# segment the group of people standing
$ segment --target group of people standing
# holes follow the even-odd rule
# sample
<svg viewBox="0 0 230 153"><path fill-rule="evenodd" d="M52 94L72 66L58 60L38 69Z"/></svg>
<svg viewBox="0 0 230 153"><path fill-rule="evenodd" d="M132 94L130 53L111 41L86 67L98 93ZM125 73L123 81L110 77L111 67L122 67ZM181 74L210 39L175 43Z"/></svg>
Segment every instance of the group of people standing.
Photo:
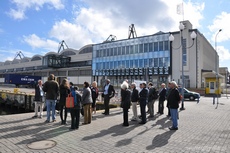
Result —
<svg viewBox="0 0 230 153"><path fill-rule="evenodd" d="M43 85L41 80L39 80L37 85L35 87L35 115L31 118L38 118L36 117L42 118L43 114L43 106L45 101L46 103L47 114L45 123L49 123L50 122L50 118L51 116L50 111L52 111L52 122L56 122L56 104L59 97L59 101L58 105L60 109L60 115L61 123L62 125L66 125L67 113L70 112L71 116L71 125L70 130L74 130L79 128L80 114L83 106L84 123L83 121L82 125L91 123L92 116L92 112L93 110L95 114L96 112L96 100L98 96L98 91L97 84L94 80L91 87L88 82L84 82L82 95L78 92L78 87L74 87L73 83L68 81L67 79L63 79L60 85L55 81L55 77L52 73L48 78L48 82L47 80ZM66 105L66 98L69 96L73 97L74 101L74 107L72 108L67 108ZM38 117L38 108L40 108L40 114Z"/></svg>
<svg viewBox="0 0 230 153"><path fill-rule="evenodd" d="M67 113L70 112L71 116L71 125L70 130L74 130L79 128L80 114L81 110L83 111L84 119L83 125L91 123L92 117L92 112L96 113L96 100L99 94L96 81L93 82L91 86L88 82L84 82L82 95L79 91L78 87L74 87L73 83L68 81L67 79L63 79L60 85L56 82L53 73L48 77L48 81L43 84L40 79L35 87L35 114L32 118L42 118L43 114L43 108L44 102L46 102L47 116L45 123L49 123L51 115L49 111L52 111L52 122L56 122L56 114L55 107L59 96L60 117L62 125L66 125ZM154 118L154 105L156 100L159 99L158 108L158 114L164 114L164 101L167 100L168 116L171 116L172 123L172 127L168 128L171 130L178 130L178 111L180 99L180 94L177 88L177 84L175 81L169 82L167 90L164 83L161 84L161 88L157 90L150 81L147 86L146 82L140 84L140 90L138 90L135 83L131 83L131 89L127 80L121 84L121 105L120 105L123 109L123 126L129 126L128 116L128 112L132 104L133 118L130 120L135 121L139 121L139 124L144 124L147 122L147 118ZM103 89L102 96L104 99L104 106L105 110L102 114L106 115L110 114L109 110L109 106L110 100L115 94L114 86L110 84L110 80L108 78L105 85ZM66 108L66 98L69 96L73 97L74 101L74 108ZM138 116L137 111L137 106L138 102L140 106L140 116ZM38 108L40 108L40 114L38 117ZM146 113L149 113L149 117L146 117ZM147 105L148 111L146 112L146 107Z"/></svg>
<svg viewBox="0 0 230 153"><path fill-rule="evenodd" d="M171 116L172 123L172 127L169 127L170 130L178 130L178 111L180 99L180 95L178 90L177 88L177 84L175 81L169 82L169 84L167 90L164 83L161 84L161 87L158 92L157 89L152 85L154 84L150 82L149 81L148 86L148 88L146 83L141 83L140 86L140 91L138 91L135 83L131 83L131 89L129 89L129 86L126 80L121 85L121 106L123 109L123 126L129 126L128 117L128 110L132 102L132 108L133 114L132 121L139 121L139 124L144 124L147 122L146 112L149 114L148 118L153 118L154 116L154 104L157 99L159 100L158 106L158 110L157 114L161 114L160 115L164 114L164 101L167 100L168 114L167 116ZM139 102L141 115L139 117L137 114L137 102L138 104ZM146 111L146 105L148 109L148 111L147 112Z"/></svg>

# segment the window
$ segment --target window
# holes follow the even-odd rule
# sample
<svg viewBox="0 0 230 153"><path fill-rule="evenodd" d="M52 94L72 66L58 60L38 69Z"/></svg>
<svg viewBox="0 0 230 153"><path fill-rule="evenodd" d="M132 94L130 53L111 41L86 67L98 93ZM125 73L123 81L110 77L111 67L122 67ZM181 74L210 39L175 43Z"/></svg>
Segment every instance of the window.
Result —
<svg viewBox="0 0 230 153"><path fill-rule="evenodd" d="M153 50L153 43L149 43L149 52L152 52Z"/></svg>
<svg viewBox="0 0 230 153"><path fill-rule="evenodd" d="M130 68L133 68L134 66L133 60L130 60Z"/></svg>
<svg viewBox="0 0 230 153"><path fill-rule="evenodd" d="M134 60L134 67L137 68L138 68L138 60L136 60L138 59Z"/></svg>
<svg viewBox="0 0 230 153"><path fill-rule="evenodd" d="M144 67L144 63L143 59L140 59L139 62L139 66L140 68Z"/></svg>
<svg viewBox="0 0 230 153"><path fill-rule="evenodd" d="M125 68L126 67L125 62L125 61L120 62L122 63L121 66L121 68Z"/></svg>
<svg viewBox="0 0 230 153"><path fill-rule="evenodd" d="M121 68L121 63L122 65L121 61L118 61L118 68Z"/></svg>
<svg viewBox="0 0 230 153"><path fill-rule="evenodd" d="M149 59L149 67L154 67L153 59L151 59L153 58Z"/></svg>
<svg viewBox="0 0 230 153"><path fill-rule="evenodd" d="M130 68L129 61L130 60L126 60L126 68Z"/></svg>
<svg viewBox="0 0 230 153"><path fill-rule="evenodd" d="M107 56L107 52L106 49L103 49L103 57L106 57Z"/></svg>
<svg viewBox="0 0 230 153"><path fill-rule="evenodd" d="M114 48L114 56L117 56L117 48Z"/></svg>
<svg viewBox="0 0 230 153"><path fill-rule="evenodd" d="M122 49L122 55L123 55L127 54L125 52L125 46L123 46Z"/></svg>
<svg viewBox="0 0 230 153"><path fill-rule="evenodd" d="M159 51L163 51L163 41L162 41L160 42L159 43Z"/></svg>
<svg viewBox="0 0 230 153"><path fill-rule="evenodd" d="M110 48L109 51L109 55L112 56L113 56L113 48Z"/></svg>
<svg viewBox="0 0 230 153"><path fill-rule="evenodd" d="M186 66L187 64L187 56L186 43L186 39L183 39L182 46L183 44L182 50L183 48L182 52L183 50L182 54L183 52L182 58L183 56L183 65Z"/></svg>
<svg viewBox="0 0 230 153"><path fill-rule="evenodd" d="M118 67L118 62L116 61L114 61L114 69L117 69Z"/></svg>
<svg viewBox="0 0 230 153"><path fill-rule="evenodd" d="M143 44L139 44L139 53L143 53Z"/></svg>
<svg viewBox="0 0 230 153"><path fill-rule="evenodd" d="M96 57L100 57L99 56L100 51L98 50L96 50Z"/></svg>
<svg viewBox="0 0 230 153"><path fill-rule="evenodd" d="M149 67L149 64L148 59L144 59L144 67Z"/></svg>
<svg viewBox="0 0 230 153"><path fill-rule="evenodd" d="M126 54L129 55L130 54L129 47L130 46L126 46Z"/></svg>
<svg viewBox="0 0 230 153"><path fill-rule="evenodd" d="M100 57L101 57L105 56L103 54L103 50L100 50Z"/></svg>
<svg viewBox="0 0 230 153"><path fill-rule="evenodd" d="M154 67L159 67L158 62L158 58L154 58Z"/></svg>
<svg viewBox="0 0 230 153"><path fill-rule="evenodd" d="M132 44L130 47L130 54L133 54L134 52L134 48Z"/></svg>
<svg viewBox="0 0 230 153"><path fill-rule="evenodd" d="M148 43L145 43L144 46L144 52L149 52L149 47Z"/></svg>
<svg viewBox="0 0 230 153"><path fill-rule="evenodd" d="M135 53L134 51L135 54L138 53L138 45L135 45Z"/></svg>
<svg viewBox="0 0 230 153"><path fill-rule="evenodd" d="M169 57L165 57L164 60L164 67L168 67L169 65Z"/></svg>
<svg viewBox="0 0 230 153"><path fill-rule="evenodd" d="M159 58L159 67L163 67L163 58Z"/></svg>
<svg viewBox="0 0 230 153"><path fill-rule="evenodd" d="M168 41L164 41L164 50L169 50L169 42Z"/></svg>
<svg viewBox="0 0 230 153"><path fill-rule="evenodd" d="M154 51L158 51L158 42L154 42Z"/></svg>
<svg viewBox="0 0 230 153"><path fill-rule="evenodd" d="M114 69L114 65L112 60L110 63L110 69Z"/></svg>
<svg viewBox="0 0 230 153"><path fill-rule="evenodd" d="M121 55L121 47L118 47L118 55Z"/></svg>

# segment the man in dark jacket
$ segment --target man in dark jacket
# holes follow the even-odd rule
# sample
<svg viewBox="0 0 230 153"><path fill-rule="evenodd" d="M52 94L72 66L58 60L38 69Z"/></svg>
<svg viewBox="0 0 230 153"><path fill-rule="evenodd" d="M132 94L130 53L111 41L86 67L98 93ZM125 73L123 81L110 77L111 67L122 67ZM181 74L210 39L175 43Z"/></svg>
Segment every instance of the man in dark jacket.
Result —
<svg viewBox="0 0 230 153"><path fill-rule="evenodd" d="M159 114L164 114L164 103L166 96L166 90L165 85L163 82L161 85L161 89L159 91L159 96L158 111Z"/></svg>
<svg viewBox="0 0 230 153"><path fill-rule="evenodd" d="M38 108L40 108L40 114L39 118L42 118L43 116L43 107L45 99L45 95L42 89L42 81L40 80L38 80L38 83L35 87L35 95L34 99L35 107L35 115L31 118L37 118L38 116Z"/></svg>
<svg viewBox="0 0 230 153"><path fill-rule="evenodd" d="M141 117L142 121L138 123L141 124L145 124L146 122L146 106L148 99L148 89L146 87L146 83L144 83L140 84L140 86L141 90L139 94L139 100L141 113Z"/></svg>
<svg viewBox="0 0 230 153"><path fill-rule="evenodd" d="M152 82L149 82L148 85L149 92L148 97L148 105L147 105L149 110L148 110L150 115L147 117L150 118L154 117L154 105L157 98L158 91L157 93L156 87L155 89Z"/></svg>
<svg viewBox="0 0 230 153"><path fill-rule="evenodd" d="M55 122L56 120L56 115L55 108L58 96L59 96L59 85L55 80L55 78L53 74L52 74L48 77L48 81L45 82L43 86L43 91L46 92L46 98L47 114L47 120L44 122L49 123L50 121L50 110L52 110L52 121Z"/></svg>
<svg viewBox="0 0 230 153"><path fill-rule="evenodd" d="M104 90L102 91L104 91L102 95L103 95L104 99L104 102L105 112L101 114L108 115L109 115L109 103L111 98L114 97L115 93L115 91L113 85L110 84L110 80L108 78L106 81L106 85L104 86Z"/></svg>
<svg viewBox="0 0 230 153"><path fill-rule="evenodd" d="M177 83L174 81L172 81L171 84L171 91L168 96L167 99L169 104L171 116L172 122L172 127L168 128L171 130L178 130L178 110L179 106L180 96L179 92L177 88Z"/></svg>

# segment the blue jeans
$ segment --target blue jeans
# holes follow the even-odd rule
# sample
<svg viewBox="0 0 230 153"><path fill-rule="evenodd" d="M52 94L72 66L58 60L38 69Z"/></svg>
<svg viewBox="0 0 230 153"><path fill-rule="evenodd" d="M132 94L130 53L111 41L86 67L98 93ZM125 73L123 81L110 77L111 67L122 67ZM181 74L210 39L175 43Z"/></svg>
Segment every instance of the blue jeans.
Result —
<svg viewBox="0 0 230 153"><path fill-rule="evenodd" d="M46 100L47 112L47 121L50 121L50 110L52 110L52 120L55 120L56 118L56 113L55 109L56 105L56 100L52 100L48 99Z"/></svg>
<svg viewBox="0 0 230 153"><path fill-rule="evenodd" d="M172 109L170 108L171 117L172 121L172 127L177 128L178 126L178 109Z"/></svg>

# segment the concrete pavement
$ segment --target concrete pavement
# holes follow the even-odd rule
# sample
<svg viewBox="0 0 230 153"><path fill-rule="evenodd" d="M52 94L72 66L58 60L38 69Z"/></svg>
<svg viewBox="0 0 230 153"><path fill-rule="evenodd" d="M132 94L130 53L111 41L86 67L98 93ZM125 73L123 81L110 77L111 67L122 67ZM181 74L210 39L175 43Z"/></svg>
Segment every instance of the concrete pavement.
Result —
<svg viewBox="0 0 230 153"><path fill-rule="evenodd" d="M157 115L152 119L148 121L145 125L140 125L136 122L130 121L130 127L123 127L122 124L123 119L121 108L111 110L111 115L107 116L103 116L99 111L96 115L94 115L92 123L88 125L81 125L78 130L73 131L69 131L70 125L61 126L59 116L57 116L57 122L45 124L45 114L43 119L32 119L33 113L18 114L14 115L0 116L0 153L39 152L59 152L63 153L72 152L81 153L96 152L100 153L104 152L109 153L116 153L123 152L132 153L136 152L145 153L149 152L160 153L175 153L182 152L187 153L202 152L224 153L230 152L230 100L225 97L219 98L219 105L213 105L213 100L209 97L201 97L200 103L185 101L185 110L179 113L179 131L171 131L167 128L171 125L171 121L166 117L167 109L165 109L165 114L161 116ZM36 143L48 146L47 140L52 140L49 142L55 142L54 146L49 149L39 149L41 150L30 149L31 143ZM158 101L155 104L155 112L157 112ZM129 115L130 119L132 116L132 112L130 108ZM38 142L45 140L46 145ZM68 123L70 123L70 117L68 117Z"/></svg>

